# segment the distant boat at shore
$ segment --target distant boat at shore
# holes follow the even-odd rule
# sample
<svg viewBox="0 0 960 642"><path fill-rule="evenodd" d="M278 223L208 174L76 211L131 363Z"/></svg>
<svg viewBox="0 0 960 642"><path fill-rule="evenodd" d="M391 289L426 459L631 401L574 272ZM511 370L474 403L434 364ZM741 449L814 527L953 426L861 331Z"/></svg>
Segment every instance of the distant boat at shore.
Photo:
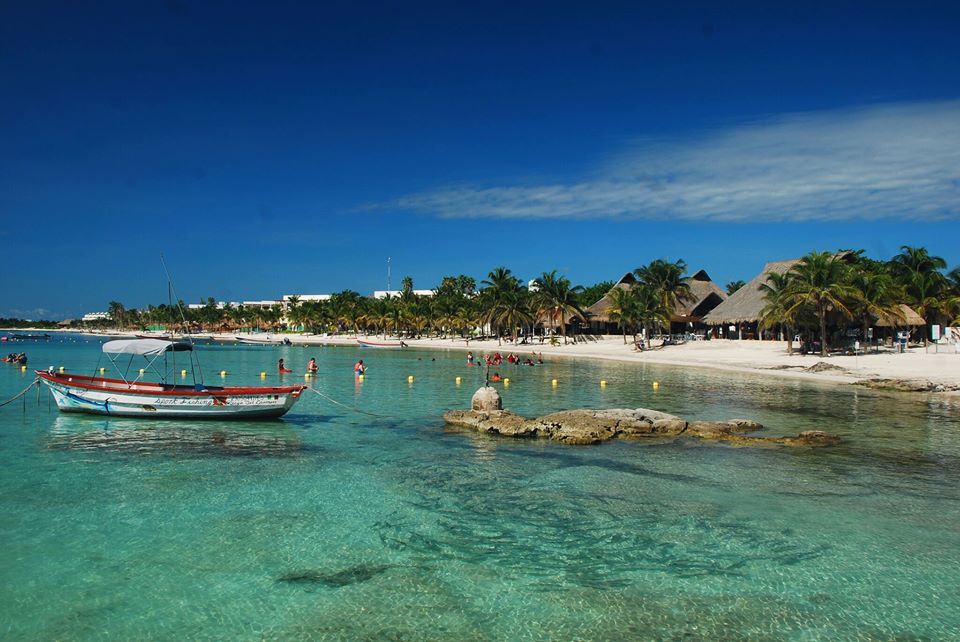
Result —
<svg viewBox="0 0 960 642"><path fill-rule="evenodd" d="M51 337L51 335L46 333L42 334L15 334L17 333L9 335L9 339L14 340L49 340Z"/></svg>
<svg viewBox="0 0 960 642"><path fill-rule="evenodd" d="M385 348L396 349L408 347L406 343L402 341L396 342L374 342L357 339L356 340L360 347L373 348Z"/></svg>
<svg viewBox="0 0 960 642"><path fill-rule="evenodd" d="M290 345L291 343L290 339L286 337L280 337L269 335L252 335L240 336L238 335L234 337L238 342L246 344L269 345Z"/></svg>

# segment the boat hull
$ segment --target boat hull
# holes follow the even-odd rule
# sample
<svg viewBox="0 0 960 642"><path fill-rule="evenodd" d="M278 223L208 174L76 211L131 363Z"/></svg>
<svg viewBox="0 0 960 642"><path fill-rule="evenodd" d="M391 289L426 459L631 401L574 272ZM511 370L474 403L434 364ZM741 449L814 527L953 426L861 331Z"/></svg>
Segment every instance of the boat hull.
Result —
<svg viewBox="0 0 960 642"><path fill-rule="evenodd" d="M86 378L82 385L73 385L68 377L41 376L41 380L49 387L59 411L125 417L210 419L225 420L264 419L281 417L291 409L305 387L299 386L276 388L221 388L185 391L137 390L125 390L111 382L103 383L96 389L97 378Z"/></svg>
<svg viewBox="0 0 960 642"><path fill-rule="evenodd" d="M401 349L407 346L404 342L395 343L391 343L373 342L357 339L356 341L360 347L368 348L389 349Z"/></svg>

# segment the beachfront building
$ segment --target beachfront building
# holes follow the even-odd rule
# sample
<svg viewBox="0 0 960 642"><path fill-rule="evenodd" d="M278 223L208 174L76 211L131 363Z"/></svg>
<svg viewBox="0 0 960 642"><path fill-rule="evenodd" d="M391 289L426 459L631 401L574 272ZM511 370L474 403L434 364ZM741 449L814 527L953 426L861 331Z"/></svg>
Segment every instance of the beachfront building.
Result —
<svg viewBox="0 0 960 642"><path fill-rule="evenodd" d="M81 321L86 322L105 321L111 319L110 313L106 312L89 312L84 314Z"/></svg>
<svg viewBox="0 0 960 642"><path fill-rule="evenodd" d="M372 297L374 299L397 298L401 296L403 292L402 290L378 290L373 292ZM411 290L413 295L426 297L432 297L436 294L434 290L424 290L421 289L417 290Z"/></svg>
<svg viewBox="0 0 960 642"><path fill-rule="evenodd" d="M761 313L767 303L762 286L767 283L768 273L786 274L800 259L791 259L766 263L762 271L750 281L732 294L722 303L706 314L701 321L712 329L712 336L719 338L744 339L757 339L762 338L758 329Z"/></svg>
<svg viewBox="0 0 960 642"><path fill-rule="evenodd" d="M710 277L704 269L683 280L690 286L691 298L677 303L671 318L670 334L696 334L705 332L706 327L702 322L703 317L724 302L728 295ZM587 317L593 332L605 334L613 334L619 332L619 324L609 316L613 304L611 294L609 293L599 301L586 309ZM638 282L632 272L626 272L613 288L629 289Z"/></svg>
<svg viewBox="0 0 960 642"><path fill-rule="evenodd" d="M783 329L760 331L759 326L762 314L767 302L762 286L768 283L768 273L787 274L801 259L791 259L767 263L759 274L703 317L702 322L711 328L712 336L717 338L738 339L777 339L784 340L788 338L783 336ZM924 319L906 304L900 306L902 312L901 319L891 316L874 319L874 325L879 329L877 335L866 339L892 338L898 329L911 329L924 325ZM839 324L834 321L833 330L835 334L841 334L856 322L846 321ZM850 252L841 252L839 257L852 259L854 255Z"/></svg>

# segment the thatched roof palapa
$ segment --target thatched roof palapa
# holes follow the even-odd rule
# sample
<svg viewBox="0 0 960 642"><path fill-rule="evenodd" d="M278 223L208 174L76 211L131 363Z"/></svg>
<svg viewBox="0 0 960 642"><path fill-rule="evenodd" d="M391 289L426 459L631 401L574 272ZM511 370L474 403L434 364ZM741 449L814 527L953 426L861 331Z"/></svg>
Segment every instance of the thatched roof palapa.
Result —
<svg viewBox="0 0 960 642"><path fill-rule="evenodd" d="M761 312L766 304L761 286L767 283L767 274L771 272L782 274L787 273L800 259L791 259L782 261L768 262L764 267L760 274L729 296L726 300L703 317L702 322L709 325L717 325L755 322L759 320Z"/></svg>
<svg viewBox="0 0 960 642"><path fill-rule="evenodd" d="M679 302L672 316L672 321L696 321L712 308L720 304L727 296L725 292L712 281L705 270L700 270L693 275L684 279L690 288L692 299ZM609 312L612 307L612 301L608 292L602 299L585 310L590 321L607 322L611 321ZM613 288L630 289L637 281L633 274L628 272L615 284Z"/></svg>
<svg viewBox="0 0 960 642"><path fill-rule="evenodd" d="M876 326L881 327L913 327L925 325L925 319L909 306L905 304L900 304L900 308L903 318L897 318L892 315L882 315L876 319Z"/></svg>

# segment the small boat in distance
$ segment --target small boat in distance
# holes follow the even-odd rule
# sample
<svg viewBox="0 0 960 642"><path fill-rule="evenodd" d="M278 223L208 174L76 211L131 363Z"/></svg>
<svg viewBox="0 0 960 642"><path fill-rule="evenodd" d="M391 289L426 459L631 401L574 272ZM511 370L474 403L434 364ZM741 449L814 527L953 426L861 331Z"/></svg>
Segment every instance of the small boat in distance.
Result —
<svg viewBox="0 0 960 642"><path fill-rule="evenodd" d="M356 340L360 347L373 348L384 348L399 349L409 347L404 341L395 342L374 342L357 339Z"/></svg>
<svg viewBox="0 0 960 642"><path fill-rule="evenodd" d="M267 334L261 335L252 334L243 336L239 335L235 336L236 341L246 344L269 345L290 345L291 343L290 339L286 337L279 337Z"/></svg>
<svg viewBox="0 0 960 642"><path fill-rule="evenodd" d="M127 380L123 374L119 379L54 372L50 371L36 371L37 376L50 389L60 411L130 417L216 419L256 419L277 418L287 413L307 387L302 385L282 386L208 386L198 382L191 385L165 383L161 372L159 384L141 380L145 368L134 380ZM130 355L130 364L135 356L142 356L148 360L147 368L157 371L154 365L158 358L182 352L193 352L192 344L152 339L126 339L110 341L103 345L103 350L116 368L116 359L121 355ZM194 364L191 358L191 371Z"/></svg>
<svg viewBox="0 0 960 642"><path fill-rule="evenodd" d="M51 337L51 335L46 333L42 334L18 334L14 333L16 334L11 334L9 338L13 340L49 340Z"/></svg>

